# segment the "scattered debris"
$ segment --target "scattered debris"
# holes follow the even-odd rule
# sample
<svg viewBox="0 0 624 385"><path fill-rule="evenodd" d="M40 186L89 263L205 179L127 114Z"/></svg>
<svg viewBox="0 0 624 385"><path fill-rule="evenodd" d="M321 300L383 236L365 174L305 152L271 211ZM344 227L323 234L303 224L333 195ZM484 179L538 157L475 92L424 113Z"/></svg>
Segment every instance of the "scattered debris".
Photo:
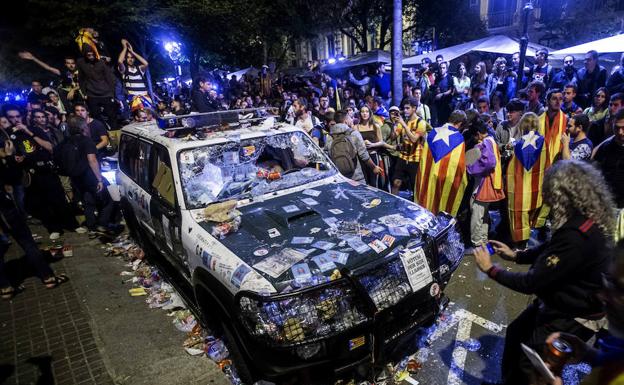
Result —
<svg viewBox="0 0 624 385"><path fill-rule="evenodd" d="M156 267L147 263L144 251L125 235L119 237L112 243L107 244L105 248L107 257L116 257L126 262L129 269L118 274L123 277L133 277L126 282L131 282L133 286L129 291L130 296L146 296L146 302L150 308L159 308L170 311L168 315L173 318L172 323L176 329L187 334L182 346L188 354L195 356L206 356L213 360L221 369L228 379L235 385L242 384L229 357L229 352L223 340L213 336L210 331L202 328L173 286L164 280Z"/></svg>

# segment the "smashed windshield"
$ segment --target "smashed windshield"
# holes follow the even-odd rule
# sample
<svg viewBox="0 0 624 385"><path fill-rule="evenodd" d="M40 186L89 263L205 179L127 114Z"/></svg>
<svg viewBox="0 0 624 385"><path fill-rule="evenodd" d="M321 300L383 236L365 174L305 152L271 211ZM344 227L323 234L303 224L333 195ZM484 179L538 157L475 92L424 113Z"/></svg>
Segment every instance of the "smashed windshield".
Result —
<svg viewBox="0 0 624 385"><path fill-rule="evenodd" d="M185 150L179 153L179 167L183 191L188 209L202 208L209 204L227 199L244 199L293 187L334 175L336 171L324 153L302 132L276 134L257 138L234 141Z"/></svg>

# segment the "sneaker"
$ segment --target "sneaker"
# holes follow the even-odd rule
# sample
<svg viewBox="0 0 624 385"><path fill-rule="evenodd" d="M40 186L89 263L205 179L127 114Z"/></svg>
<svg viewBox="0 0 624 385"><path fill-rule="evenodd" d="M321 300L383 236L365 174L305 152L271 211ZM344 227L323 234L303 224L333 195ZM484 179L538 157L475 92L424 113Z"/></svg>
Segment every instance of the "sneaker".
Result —
<svg viewBox="0 0 624 385"><path fill-rule="evenodd" d="M75 229L76 234L77 233L80 234L84 234L88 232L88 229L86 227L82 226Z"/></svg>
<svg viewBox="0 0 624 385"><path fill-rule="evenodd" d="M60 237L60 233L58 232L53 232L49 235L49 239L52 240L58 240Z"/></svg>

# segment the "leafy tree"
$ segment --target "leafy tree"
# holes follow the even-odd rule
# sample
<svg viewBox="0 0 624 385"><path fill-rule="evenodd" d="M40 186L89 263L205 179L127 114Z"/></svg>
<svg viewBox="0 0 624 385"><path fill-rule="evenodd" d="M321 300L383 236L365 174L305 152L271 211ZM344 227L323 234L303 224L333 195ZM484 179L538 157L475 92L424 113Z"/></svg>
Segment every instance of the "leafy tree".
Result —
<svg viewBox="0 0 624 385"><path fill-rule="evenodd" d="M429 0L419 0L415 13L411 15L412 19L415 23L413 30L415 35L421 35L434 28L438 44L438 47L445 47L473 40L487 36L487 29L477 10L470 7L468 1L464 0L447 0L443 1Z"/></svg>

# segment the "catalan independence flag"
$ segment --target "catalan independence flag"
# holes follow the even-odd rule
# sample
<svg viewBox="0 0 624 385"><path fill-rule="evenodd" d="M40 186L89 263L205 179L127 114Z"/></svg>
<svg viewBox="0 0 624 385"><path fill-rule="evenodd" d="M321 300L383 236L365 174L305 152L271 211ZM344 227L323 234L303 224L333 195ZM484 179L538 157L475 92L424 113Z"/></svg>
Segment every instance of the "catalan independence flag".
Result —
<svg viewBox="0 0 624 385"><path fill-rule="evenodd" d="M444 211L454 216L457 215L467 182L465 158L465 147L463 136L452 125L446 124L441 127L435 128L428 134L422 152L414 193L415 201L435 214Z"/></svg>
<svg viewBox="0 0 624 385"><path fill-rule="evenodd" d="M551 124L551 122L546 111L539 118L539 133L544 137L546 150L546 161L545 170L549 168L556 160L562 151L561 135L567 130L567 116L561 109L556 115ZM544 204L541 208L534 226L538 228L545 226L551 208Z"/></svg>
<svg viewBox="0 0 624 385"><path fill-rule="evenodd" d="M547 168L551 165L562 151L562 146L561 137L564 132L566 132L567 126L567 117L565 113L560 110L551 123L546 112L539 116L539 134L543 136L546 144L547 158Z"/></svg>
<svg viewBox="0 0 624 385"><path fill-rule="evenodd" d="M535 131L530 131L514 143L514 152L507 169L507 184L508 210L512 239L516 242L530 239L530 230L535 224L539 213L539 209L542 205L542 184L547 162L547 152L544 137Z"/></svg>

